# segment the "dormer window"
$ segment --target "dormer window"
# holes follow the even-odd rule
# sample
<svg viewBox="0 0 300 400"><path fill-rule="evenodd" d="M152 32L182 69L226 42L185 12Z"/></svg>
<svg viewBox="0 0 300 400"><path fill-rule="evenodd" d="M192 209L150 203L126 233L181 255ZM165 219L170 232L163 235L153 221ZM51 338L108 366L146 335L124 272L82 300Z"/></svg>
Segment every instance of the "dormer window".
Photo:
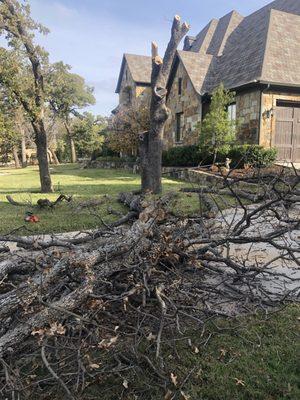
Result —
<svg viewBox="0 0 300 400"><path fill-rule="evenodd" d="M179 78L178 81L178 95L180 96L182 93L182 78Z"/></svg>

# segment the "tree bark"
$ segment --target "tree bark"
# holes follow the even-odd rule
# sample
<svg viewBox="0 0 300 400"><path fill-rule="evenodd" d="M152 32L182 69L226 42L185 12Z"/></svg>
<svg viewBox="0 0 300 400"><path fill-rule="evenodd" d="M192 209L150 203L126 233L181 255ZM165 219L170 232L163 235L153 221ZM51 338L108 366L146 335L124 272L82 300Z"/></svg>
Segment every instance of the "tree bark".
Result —
<svg viewBox="0 0 300 400"><path fill-rule="evenodd" d="M71 163L76 163L77 161L77 157L75 144L73 138L72 139L72 134L68 123L66 122L65 121L65 126L68 136L70 147L71 159Z"/></svg>
<svg viewBox="0 0 300 400"><path fill-rule="evenodd" d="M57 165L61 164L60 163L57 157L55 150L51 148L49 148L49 150L52 156L54 164Z"/></svg>
<svg viewBox="0 0 300 400"><path fill-rule="evenodd" d="M186 23L181 24L179 16L175 16L172 27L171 34L171 38L168 45L163 60L158 54L158 48L156 43L152 43L152 65L151 86L152 90L150 110L150 131L141 135L140 142L141 165L142 191L144 192L160 193L162 189L161 182L161 171L163 140L163 133L164 127L169 115L169 111L166 105L167 88L166 88L168 79L176 53L178 45L189 30L189 25Z"/></svg>
<svg viewBox="0 0 300 400"><path fill-rule="evenodd" d="M39 171L41 186L41 193L49 193L54 191L52 185L50 173L49 169L48 154L48 148L47 137L43 121L41 118L38 123L32 122L32 124L35 134L35 141L37 149L37 155L39 166Z"/></svg>
<svg viewBox="0 0 300 400"><path fill-rule="evenodd" d="M23 168L27 167L26 149L26 141L24 132L22 132L21 150L22 160L22 166Z"/></svg>
<svg viewBox="0 0 300 400"><path fill-rule="evenodd" d="M71 156L71 161L72 163L76 163L77 161L77 157L75 145L74 141L72 137L69 137L70 142Z"/></svg>
<svg viewBox="0 0 300 400"><path fill-rule="evenodd" d="M15 163L15 167L17 168L21 168L21 164L19 159L17 147L15 145L13 148L13 155Z"/></svg>

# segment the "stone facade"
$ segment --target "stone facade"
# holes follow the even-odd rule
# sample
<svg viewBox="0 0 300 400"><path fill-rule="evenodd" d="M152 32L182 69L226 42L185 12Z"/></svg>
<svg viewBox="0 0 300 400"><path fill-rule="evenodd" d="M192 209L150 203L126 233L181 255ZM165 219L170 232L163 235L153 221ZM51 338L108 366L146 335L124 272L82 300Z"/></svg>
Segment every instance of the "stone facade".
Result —
<svg viewBox="0 0 300 400"><path fill-rule="evenodd" d="M260 123L260 114L261 90L252 90L247 92L237 93L236 98L236 112L238 124L238 128L237 137L238 141L242 143L253 144L257 144L258 143Z"/></svg>
<svg viewBox="0 0 300 400"><path fill-rule="evenodd" d="M267 92L262 94L261 122L260 127L260 133L259 144L265 147L274 147L274 143L276 120L276 110L277 100L293 102L297 102L300 103L300 93L296 94L280 92Z"/></svg>
<svg viewBox="0 0 300 400"><path fill-rule="evenodd" d="M149 99L151 92L150 86L143 85L135 82L130 71L127 64L125 65L124 71L120 88L119 97L119 106L127 105L138 106L142 103L146 103Z"/></svg>
<svg viewBox="0 0 300 400"><path fill-rule="evenodd" d="M177 69L172 86L168 95L167 106L171 111L170 116L166 124L164 134L164 145L166 149L176 146L196 144L198 140L198 132L196 128L202 117L201 97L196 92L182 64L180 63ZM182 114L180 140L178 140L176 132L177 128L177 115ZM181 80L181 95L179 92L179 80Z"/></svg>

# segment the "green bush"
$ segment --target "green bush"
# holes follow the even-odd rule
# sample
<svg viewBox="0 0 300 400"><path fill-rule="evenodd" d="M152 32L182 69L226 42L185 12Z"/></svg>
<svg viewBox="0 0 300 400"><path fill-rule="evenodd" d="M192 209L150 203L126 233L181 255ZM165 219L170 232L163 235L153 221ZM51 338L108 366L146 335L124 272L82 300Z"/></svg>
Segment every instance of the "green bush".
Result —
<svg viewBox="0 0 300 400"><path fill-rule="evenodd" d="M219 152L217 160L218 163L224 163L227 157L232 160L231 167L236 168L244 168L246 164L255 167L267 167L273 164L276 160L277 152L275 148L267 149L257 145L239 145L231 147L228 153L223 152ZM213 154L201 152L198 146L194 145L190 146L183 146L170 148L170 149L163 152L162 165L168 167L194 167L200 165L211 165L213 161Z"/></svg>
<svg viewBox="0 0 300 400"><path fill-rule="evenodd" d="M118 153L111 150L104 142L103 147L93 151L91 158L91 161L98 159L100 157L119 157Z"/></svg>
<svg viewBox="0 0 300 400"><path fill-rule="evenodd" d="M275 148L267 149L261 146L255 145L241 145L232 147L228 154L228 158L232 159L231 167L236 168L244 168L246 164L250 165L250 166L259 168L263 167L267 167L273 164L276 161L277 151Z"/></svg>
<svg viewBox="0 0 300 400"><path fill-rule="evenodd" d="M170 149L163 152L162 162L163 166L189 167L196 166L200 163L201 159L201 155L198 146L183 146L170 148Z"/></svg>

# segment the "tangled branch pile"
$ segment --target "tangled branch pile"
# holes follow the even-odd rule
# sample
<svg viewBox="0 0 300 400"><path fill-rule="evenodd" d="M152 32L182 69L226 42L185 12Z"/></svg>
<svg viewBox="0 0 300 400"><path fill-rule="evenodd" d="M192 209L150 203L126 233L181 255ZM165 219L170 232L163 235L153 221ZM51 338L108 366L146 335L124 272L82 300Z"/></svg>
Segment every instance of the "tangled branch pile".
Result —
<svg viewBox="0 0 300 400"><path fill-rule="evenodd" d="M119 199L129 207L129 213L113 225L104 227L94 234L68 241L52 239L46 242L6 236L7 241L17 241L27 249L0 256L0 359L2 366L0 373L0 397L27 399L95 399L92 389L113 378L118 380L123 390L123 398L147 398L132 392L128 376L145 375L150 388L154 381L172 400L184 395L183 388L184 382L177 382L168 364L170 359L164 355L176 351L176 338L187 338L192 329L202 330L207 321L221 316L227 318L260 310L264 312L296 300L299 293L299 224L299 176L288 177L278 176L259 182L258 204L244 206L245 188L225 178L221 189L200 190L200 199L207 198L205 212L194 218L177 217L170 210L170 204L176 200L176 195L168 194L160 198L144 198L134 194L122 194ZM211 204L218 205L214 193L220 190L229 191L236 202L236 206L219 212L214 218L206 218Z"/></svg>

